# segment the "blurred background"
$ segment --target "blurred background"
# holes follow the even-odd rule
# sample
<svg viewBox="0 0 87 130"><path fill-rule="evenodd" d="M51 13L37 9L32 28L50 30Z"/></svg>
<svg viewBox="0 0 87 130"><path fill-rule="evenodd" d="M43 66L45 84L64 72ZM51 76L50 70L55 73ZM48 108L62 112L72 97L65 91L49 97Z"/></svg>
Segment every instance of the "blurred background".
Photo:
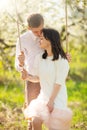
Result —
<svg viewBox="0 0 87 130"><path fill-rule="evenodd" d="M24 82L21 80L19 72L17 72L14 66L15 58L15 47L18 36L17 21L17 16L19 21L20 34L24 33L27 29L27 24L26 20L28 15L33 12L37 12L42 14L45 20L45 26L51 27L57 29L60 33L63 46L65 51L66 51L66 34L65 27L66 23L65 12L65 0L52 0L54 1L48 0L0 0L0 130L26 130L27 128L27 122L24 118L22 111L22 107L24 102ZM87 1L85 0L67 0L68 28L68 44L69 52L71 55L72 59L70 63L70 71L67 81L68 99L69 97L68 103L69 107L73 110L73 115L72 126L71 130L87 130ZM43 130L48 130L44 127L43 125ZM16 10L17 8L17 12L16 14Z"/></svg>

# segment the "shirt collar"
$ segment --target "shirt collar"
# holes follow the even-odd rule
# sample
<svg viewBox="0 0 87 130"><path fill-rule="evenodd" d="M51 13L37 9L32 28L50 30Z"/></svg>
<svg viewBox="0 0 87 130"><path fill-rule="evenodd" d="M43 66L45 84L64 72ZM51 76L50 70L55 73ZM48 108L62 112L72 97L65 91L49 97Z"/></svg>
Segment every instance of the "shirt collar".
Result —
<svg viewBox="0 0 87 130"><path fill-rule="evenodd" d="M39 37L34 35L32 31L31 32L32 36L32 40L33 38L35 42L36 41L40 39Z"/></svg>

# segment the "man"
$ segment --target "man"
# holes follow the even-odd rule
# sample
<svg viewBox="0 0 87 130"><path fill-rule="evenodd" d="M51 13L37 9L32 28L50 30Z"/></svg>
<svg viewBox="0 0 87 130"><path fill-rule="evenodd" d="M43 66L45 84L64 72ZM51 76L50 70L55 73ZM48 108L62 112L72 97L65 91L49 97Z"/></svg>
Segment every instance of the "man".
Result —
<svg viewBox="0 0 87 130"><path fill-rule="evenodd" d="M20 38L21 42L21 49L20 51L20 46L19 41L17 42L16 47L16 53L15 66L18 71L21 71L22 67L26 67L29 74L33 75L33 65L35 57L37 54L42 52L43 50L42 51L39 47L39 38L41 34L41 31L44 25L44 20L42 16L40 14L36 13L37 14L33 14L29 16L27 20L28 24L28 31L23 34ZM27 106L33 98L34 100L38 95L40 91L40 84L38 83L34 83L27 81L26 80L25 91L25 102ZM35 130L41 130L41 121L38 119L33 119L33 126ZM28 128L29 130L33 128ZM21 51L21 55L20 53Z"/></svg>

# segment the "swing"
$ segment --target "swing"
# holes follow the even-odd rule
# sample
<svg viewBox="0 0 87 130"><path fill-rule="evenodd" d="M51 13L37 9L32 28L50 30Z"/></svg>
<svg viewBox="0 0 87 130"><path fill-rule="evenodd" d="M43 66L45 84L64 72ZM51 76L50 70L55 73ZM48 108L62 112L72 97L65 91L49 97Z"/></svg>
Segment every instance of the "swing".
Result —
<svg viewBox="0 0 87 130"><path fill-rule="evenodd" d="M66 26L65 24L66 37L66 51L68 54L68 46L69 48L68 43L68 37L67 33L68 29L68 25L67 21L68 23L67 18L67 0L65 0L65 20ZM18 15L17 8L16 0L15 0L16 12L17 18L17 22L15 23L17 23L18 37L19 40L20 52L22 51L21 44L20 34L19 23ZM31 118L27 121L29 121L30 125L28 129L31 130L32 130L32 118ZM26 96L26 93L25 94Z"/></svg>

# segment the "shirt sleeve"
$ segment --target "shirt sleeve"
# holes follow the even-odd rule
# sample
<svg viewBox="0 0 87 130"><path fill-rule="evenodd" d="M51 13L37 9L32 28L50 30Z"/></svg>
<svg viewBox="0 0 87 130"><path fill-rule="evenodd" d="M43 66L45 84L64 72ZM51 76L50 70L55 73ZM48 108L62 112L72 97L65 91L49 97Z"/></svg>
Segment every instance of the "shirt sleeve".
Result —
<svg viewBox="0 0 87 130"><path fill-rule="evenodd" d="M69 65L67 60L62 58L57 61L55 61L56 77L55 83L60 85L64 84L68 74L69 70Z"/></svg>
<svg viewBox="0 0 87 130"><path fill-rule="evenodd" d="M17 39L16 48L15 61L15 67L17 71L21 71L21 67L19 66L19 62L18 57L20 53L20 48L19 39L18 41ZM23 48L22 49L23 51Z"/></svg>

